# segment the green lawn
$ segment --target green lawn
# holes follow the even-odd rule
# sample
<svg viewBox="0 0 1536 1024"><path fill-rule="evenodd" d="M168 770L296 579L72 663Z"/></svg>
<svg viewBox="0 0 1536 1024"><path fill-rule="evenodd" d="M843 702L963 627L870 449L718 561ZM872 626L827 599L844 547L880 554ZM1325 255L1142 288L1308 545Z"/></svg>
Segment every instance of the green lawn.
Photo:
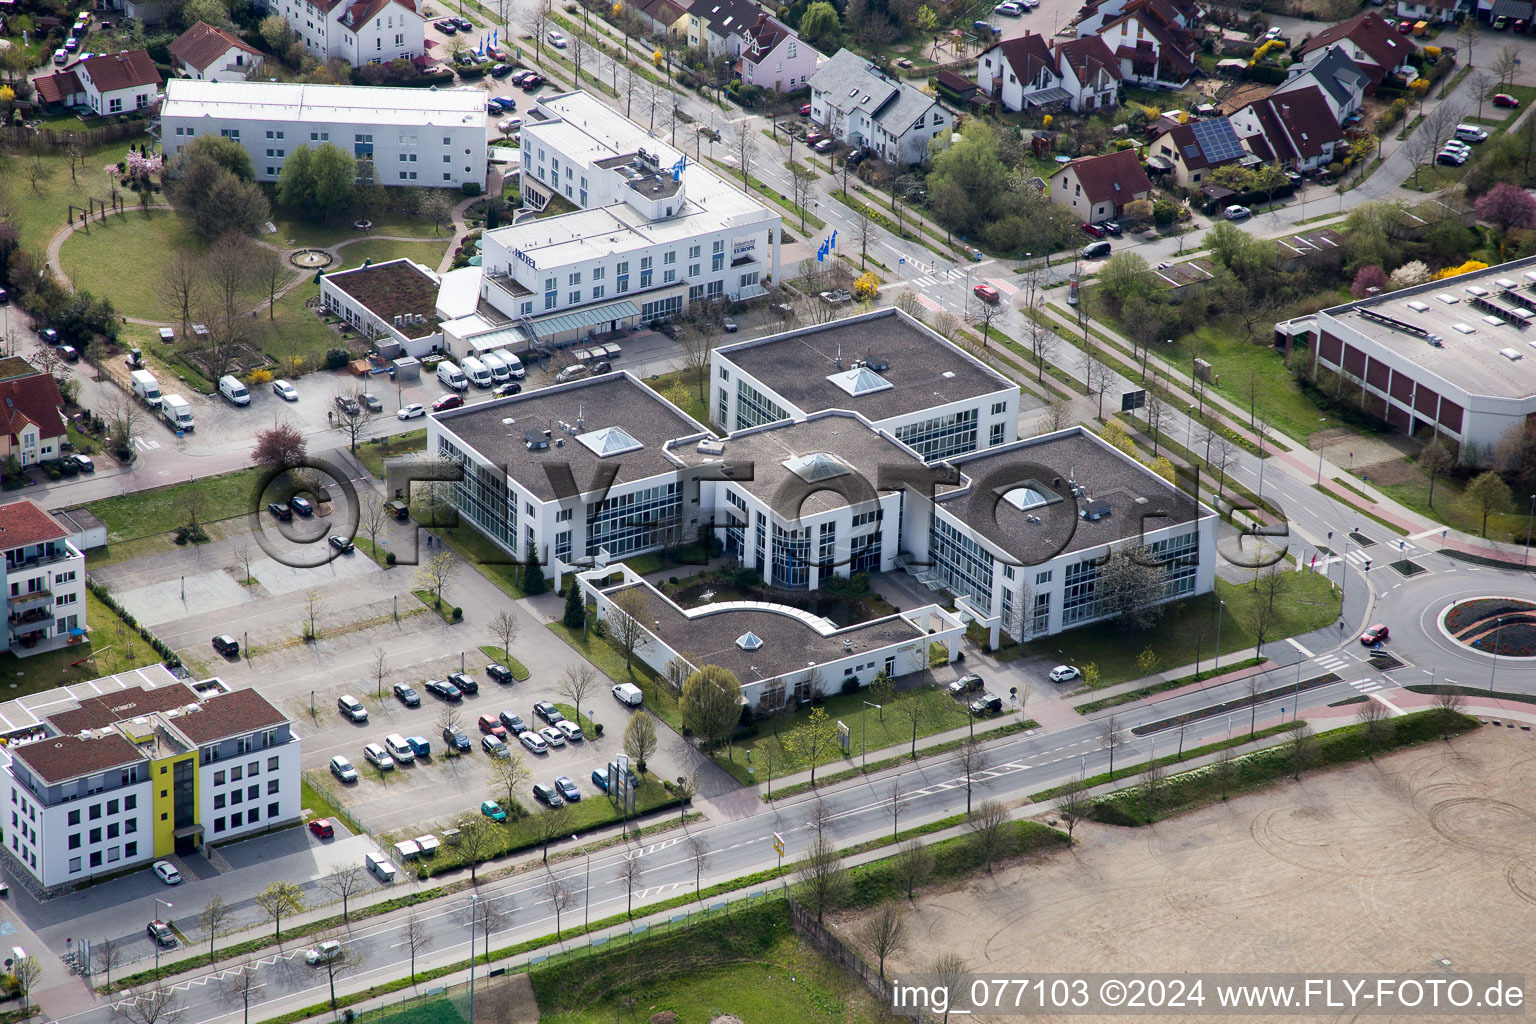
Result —
<svg viewBox="0 0 1536 1024"><path fill-rule="evenodd" d="M684 413L702 424L708 425L711 421L706 401L699 399L697 384L688 370L684 369L646 378L645 383L677 407Z"/></svg>
<svg viewBox="0 0 1536 1024"><path fill-rule="evenodd" d="M417 237L428 239L445 236L428 221L422 218L390 211L370 216L374 226L366 235L352 226L356 217L340 216L336 224L323 225L290 216L272 218L278 232L264 237L275 244L290 247L318 247L327 248L355 239L381 235ZM455 203L464 198L457 191L449 191Z"/></svg>
<svg viewBox="0 0 1536 1024"><path fill-rule="evenodd" d="M111 185L105 170L125 157L130 142L142 141L143 135L87 149L84 166L72 182L67 159L61 152L40 155L45 173L34 190L24 164L31 164L31 156L8 154L4 172L0 174L0 205L14 212L14 222L18 225L21 244L41 255L53 234L67 224L69 203L85 208L89 198L108 199ZM153 264L140 254L139 262Z"/></svg>
<svg viewBox="0 0 1536 1024"><path fill-rule="evenodd" d="M1402 483L1384 486L1374 480L1370 482L1373 487L1408 509L1474 536L1481 536L1482 518L1480 511L1462 504L1461 499L1466 486L1463 480L1453 477L1436 478L1434 492L1434 504L1430 506L1428 477L1416 470L1412 480ZM1492 514L1488 518L1487 533L1488 539L1518 543L1527 526L1527 515L1518 511L1521 504L1517 497L1514 512ZM1529 496L1525 507L1529 511Z"/></svg>
<svg viewBox="0 0 1536 1024"><path fill-rule="evenodd" d="M464 560L512 598L526 597L521 588L521 566L515 563L507 553L463 520L459 520L456 526L436 529L436 535ZM419 523L428 523L431 516L422 514L414 502L411 515Z"/></svg>
<svg viewBox="0 0 1536 1024"><path fill-rule="evenodd" d="M195 233L189 218L167 211L143 211L131 206L126 214L92 224L88 233L78 229L61 247L60 263L76 287L111 299L122 315L168 321L174 318L155 295L161 265L158 260L144 258L146 253L164 253L181 249L200 254L206 246Z"/></svg>
<svg viewBox="0 0 1536 1024"><path fill-rule="evenodd" d="M100 500L86 506L108 526L108 544L164 533L188 521L190 509L196 508L200 521L207 522L245 514L253 507L254 493L261 471L251 468Z"/></svg>
<svg viewBox="0 0 1536 1024"><path fill-rule="evenodd" d="M93 594L87 591L85 613L88 638L81 644L26 657L0 653L0 673L7 681L6 687L0 690L0 698L8 699L25 694L111 675L158 663L161 659L142 637Z"/></svg>
<svg viewBox="0 0 1536 1024"><path fill-rule="evenodd" d="M361 266L365 259L371 258L373 263L377 264L401 258L408 258L426 267L435 273L448 244L447 236L433 240L419 241L403 241L376 239L357 241L346 245L339 250L339 258L332 270L352 269Z"/></svg>
<svg viewBox="0 0 1536 1024"><path fill-rule="evenodd" d="M1197 653L1206 662L1212 656L1216 635L1216 601L1225 601L1221 619L1221 649L1225 654L1254 648L1256 637L1252 618L1261 596L1248 584L1232 584L1217 578L1215 592L1172 605L1156 625L1144 633L1129 633L1116 622L1093 624L1022 645L1020 655L1048 658L1081 667L1091 662L1099 666L1102 687L1144 676L1137 659L1148 646L1157 653L1160 669L1169 670L1194 664ZM1282 591L1276 598L1277 618L1266 633L1266 645L1328 625L1338 619L1341 602L1332 584L1321 574L1286 572Z"/></svg>
<svg viewBox="0 0 1536 1024"><path fill-rule="evenodd" d="M370 440L358 447L357 457L376 479L385 480L384 460L401 455L424 452L426 444L426 429L419 429L391 435L377 440Z"/></svg>
<svg viewBox="0 0 1536 1024"><path fill-rule="evenodd" d="M519 682L526 681L530 676L529 670L516 658L508 656L502 648L492 645L486 645L478 648L490 661L502 664L510 670L514 679Z"/></svg>

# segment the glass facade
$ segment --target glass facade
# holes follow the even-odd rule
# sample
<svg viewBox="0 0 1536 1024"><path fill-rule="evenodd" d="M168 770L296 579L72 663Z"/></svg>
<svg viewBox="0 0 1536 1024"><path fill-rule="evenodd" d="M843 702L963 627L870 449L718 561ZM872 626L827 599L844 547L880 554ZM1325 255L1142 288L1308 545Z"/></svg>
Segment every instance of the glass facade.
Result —
<svg viewBox="0 0 1536 1024"><path fill-rule="evenodd" d="M787 588L802 588L807 587L811 537L809 528L786 530L776 524L773 527L773 548L772 552L773 584Z"/></svg>
<svg viewBox="0 0 1536 1024"><path fill-rule="evenodd" d="M977 446L978 414L974 408L963 412L935 417L898 427L894 431L896 438L911 447L927 462L975 450Z"/></svg>
<svg viewBox="0 0 1536 1024"><path fill-rule="evenodd" d="M474 522L477 528L515 551L517 542L517 503L509 499L505 475L478 465L443 436L439 438L439 457L459 464L463 472L462 479L452 484L452 500L459 513Z"/></svg>
<svg viewBox="0 0 1536 1024"><path fill-rule="evenodd" d="M1197 530L1154 542L1147 547L1152 556L1162 563L1165 574L1163 598L1193 593L1197 584L1199 539ZM1095 590L1100 568L1091 559L1068 566L1064 575L1064 597L1062 613L1062 628L1098 617L1105 613Z"/></svg>
<svg viewBox="0 0 1536 1024"><path fill-rule="evenodd" d="M585 554L594 556L601 547L615 557L620 557L657 546L661 543L661 534L681 513L680 495L677 482L670 482L608 498L599 505L587 503L588 528Z"/></svg>
<svg viewBox="0 0 1536 1024"><path fill-rule="evenodd" d="M969 596L983 613L990 615L994 557L976 541L959 530L939 515L935 515L930 532L930 551L934 567L952 594Z"/></svg>
<svg viewBox="0 0 1536 1024"><path fill-rule="evenodd" d="M736 423L732 429L739 430L789 418L788 412L745 381L738 381Z"/></svg>

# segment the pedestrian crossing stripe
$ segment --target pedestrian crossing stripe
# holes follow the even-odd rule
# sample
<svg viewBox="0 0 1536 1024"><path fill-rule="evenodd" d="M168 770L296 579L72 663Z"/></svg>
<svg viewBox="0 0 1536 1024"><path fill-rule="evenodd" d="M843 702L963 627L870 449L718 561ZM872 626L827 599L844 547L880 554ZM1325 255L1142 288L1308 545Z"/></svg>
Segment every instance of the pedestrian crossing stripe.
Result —
<svg viewBox="0 0 1536 1024"><path fill-rule="evenodd" d="M142 437L136 436L132 438L132 445L142 451L148 451L160 448L161 446L160 442L146 439Z"/></svg>

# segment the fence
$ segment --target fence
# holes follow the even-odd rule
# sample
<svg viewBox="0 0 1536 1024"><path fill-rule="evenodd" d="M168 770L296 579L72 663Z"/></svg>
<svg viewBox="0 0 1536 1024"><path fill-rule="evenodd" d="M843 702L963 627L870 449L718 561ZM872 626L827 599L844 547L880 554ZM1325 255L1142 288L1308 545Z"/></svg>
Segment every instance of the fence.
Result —
<svg viewBox="0 0 1536 1024"><path fill-rule="evenodd" d="M145 132L147 121L141 117L93 127L63 130L50 128L9 125L0 126L0 148L25 150L35 148L59 149L76 142L85 146L94 146L137 137Z"/></svg>
<svg viewBox="0 0 1536 1024"><path fill-rule="evenodd" d="M815 915L800 905L792 896L787 896L792 925L796 931L811 942L819 951L859 977L886 1008L894 1005L892 986L879 972L839 938L817 921ZM919 1013L910 1013L913 1019L921 1024L934 1024L933 1017Z"/></svg>

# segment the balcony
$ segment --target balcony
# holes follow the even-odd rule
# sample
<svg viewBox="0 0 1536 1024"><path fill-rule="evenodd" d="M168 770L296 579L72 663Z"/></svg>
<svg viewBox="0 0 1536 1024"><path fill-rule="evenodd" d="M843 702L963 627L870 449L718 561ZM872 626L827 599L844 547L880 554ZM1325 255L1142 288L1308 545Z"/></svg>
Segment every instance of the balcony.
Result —
<svg viewBox="0 0 1536 1024"><path fill-rule="evenodd" d="M51 602L53 596L51 590L43 589L9 597L6 604L12 611L34 605L41 601L47 600Z"/></svg>
<svg viewBox="0 0 1536 1024"><path fill-rule="evenodd" d="M35 606L25 611L11 614L7 620L14 634L17 627L24 626L31 623L48 621L52 616L51 608L42 606Z"/></svg>
<svg viewBox="0 0 1536 1024"><path fill-rule="evenodd" d="M53 550L34 554L20 558L16 557L10 552L6 553L5 561L7 573L14 573L34 569L70 559L78 555L68 544L60 544Z"/></svg>

